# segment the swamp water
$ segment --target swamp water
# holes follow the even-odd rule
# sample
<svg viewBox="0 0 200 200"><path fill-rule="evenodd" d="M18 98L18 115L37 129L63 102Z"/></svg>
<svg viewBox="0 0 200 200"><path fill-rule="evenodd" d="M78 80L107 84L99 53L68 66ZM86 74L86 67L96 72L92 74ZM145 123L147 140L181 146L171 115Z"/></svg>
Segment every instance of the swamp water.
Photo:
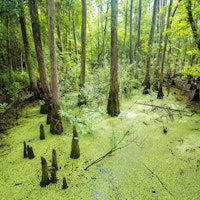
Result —
<svg viewBox="0 0 200 200"><path fill-rule="evenodd" d="M29 105L23 112L18 122L19 124L8 131L6 135L1 139L1 143L7 145L0 148L0 200L22 200L26 199L41 200L60 200L64 199L75 200L153 200L168 200L172 199L179 200L196 200L200 199L200 114L196 113L192 113L189 109L185 108L185 102L177 101L172 94L162 100L156 100L156 92L150 95L145 96L143 95L133 94L133 99L128 100L123 98L121 101L121 112L120 116L116 118L112 118L104 114L96 113L95 115L97 119L93 121L91 134L81 134L80 127L76 128L79 134L79 142L81 153L80 159L74 160L70 159L71 144L72 136L72 126L64 122L65 127L63 135L51 135L49 132L49 125L45 125L46 120L46 116L39 114L39 104ZM39 185L41 180L41 155L45 158L50 169L51 167L52 149L56 149L59 169L57 172L58 184L51 184L42 189ZM23 158L23 141L34 148L35 158L31 160ZM46 140L39 140L39 128L41 123L44 123ZM109 152L112 148L114 151L99 162L92 165L86 170L83 170L94 161ZM69 187L65 190L62 190L62 180L65 176ZM167 129L164 134L163 128Z"/></svg>

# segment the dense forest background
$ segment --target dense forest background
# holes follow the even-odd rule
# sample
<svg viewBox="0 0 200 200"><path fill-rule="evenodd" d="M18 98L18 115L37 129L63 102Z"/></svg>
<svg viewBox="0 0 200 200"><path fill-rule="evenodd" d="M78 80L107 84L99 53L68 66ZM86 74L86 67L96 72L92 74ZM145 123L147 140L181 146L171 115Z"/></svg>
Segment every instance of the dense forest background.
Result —
<svg viewBox="0 0 200 200"><path fill-rule="evenodd" d="M117 43L120 75L120 91L127 90L136 87L142 83L148 90L152 85L156 88L162 85L163 80L169 79L175 75L181 78L184 76L191 76L194 83L199 76L199 32L198 28L199 22L199 14L200 10L199 1L181 0L178 1L156 0L154 2L146 0L131 1L124 1L114 2L114 4L118 3L117 35L118 35ZM96 84L104 90L109 82L109 69L111 58L111 1L73 1L61 0L55 2L55 29L56 53L61 95L68 91L78 90L83 87L81 71L81 66L86 62L86 82L84 79L86 91L91 87L97 87ZM8 93L14 93L21 87L27 87L31 85L33 91L36 86L41 88L45 74L39 74L37 61L31 24L35 24L33 20L30 16L31 8L31 1L26 1L16 0L5 1L1 0L0 11L1 41L0 56L1 88L7 88ZM47 75L47 81L50 81L50 67L49 34L48 21L48 1L32 1L36 3L38 13L42 47L40 54L44 54L43 57ZM87 48L83 48L83 37ZM85 24L85 37L83 34L83 27ZM94 84L90 80L96 76ZM82 9L85 2L85 15ZM93 90L97 92L98 87ZM100 82L99 73L101 77L101 82ZM84 59L83 54L86 55Z"/></svg>

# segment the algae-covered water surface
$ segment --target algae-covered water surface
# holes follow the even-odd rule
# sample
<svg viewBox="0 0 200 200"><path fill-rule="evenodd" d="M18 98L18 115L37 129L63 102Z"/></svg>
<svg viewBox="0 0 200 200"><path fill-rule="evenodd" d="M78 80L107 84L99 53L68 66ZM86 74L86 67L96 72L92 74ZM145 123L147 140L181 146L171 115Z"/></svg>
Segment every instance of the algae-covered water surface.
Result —
<svg viewBox="0 0 200 200"><path fill-rule="evenodd" d="M1 140L2 147L0 149L0 169L1 173L0 184L0 199L5 200L11 199L15 200L26 199L61 199L106 200L115 199L119 200L132 199L141 200L145 199L149 200L153 199L164 200L176 199L177 200L200 200L200 114L193 112L187 108L185 102L176 99L174 95L170 95L162 100L156 100L156 92L145 96L136 94L137 90L131 99L121 98L121 112L120 116L112 118L101 112L93 110L91 123L88 125L90 129L90 133L84 132L83 122L77 122L77 129L79 136L79 143L81 154L80 158L75 160L70 158L72 135L72 125L63 119L63 122L65 127L63 135L53 135L49 133L49 125L46 125L46 116L39 113L39 104L35 103L25 108L18 122L19 125L14 127L7 132ZM59 169L57 172L58 183L54 184L50 184L43 188L40 187L41 175L41 156L47 159L47 164L51 169L52 149L56 149ZM23 158L23 145L24 141L34 149L35 159ZM39 132L41 123L44 124L46 139L40 141ZM68 188L63 191L62 184L63 177L66 177ZM98 162L91 164L97 159L105 155L107 155Z"/></svg>

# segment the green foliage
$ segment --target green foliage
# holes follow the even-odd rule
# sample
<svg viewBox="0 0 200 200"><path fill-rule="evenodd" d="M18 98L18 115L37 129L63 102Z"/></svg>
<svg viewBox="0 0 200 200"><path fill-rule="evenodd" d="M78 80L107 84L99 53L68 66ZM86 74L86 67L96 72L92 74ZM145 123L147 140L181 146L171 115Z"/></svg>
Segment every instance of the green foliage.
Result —
<svg viewBox="0 0 200 200"><path fill-rule="evenodd" d="M184 66L184 70L183 68L182 72L185 76L186 75L191 75L195 77L200 77L200 64L195 64L197 65L189 66Z"/></svg>
<svg viewBox="0 0 200 200"><path fill-rule="evenodd" d="M18 92L19 94L20 88L21 88L19 83L17 82L13 82L11 85L10 83L6 89L7 89L7 94L11 96L14 101L18 96Z"/></svg>
<svg viewBox="0 0 200 200"><path fill-rule="evenodd" d="M120 90L122 94L123 93L126 94L126 98L127 96L128 98L134 89L139 89L141 87L141 83L140 80L134 78L132 74L131 76L133 70L133 66L131 65L130 65L127 67L126 67L122 65L120 68L119 73L120 74L119 77Z"/></svg>
<svg viewBox="0 0 200 200"><path fill-rule="evenodd" d="M5 103L0 103L0 113L4 113L6 109L8 104L4 102Z"/></svg>

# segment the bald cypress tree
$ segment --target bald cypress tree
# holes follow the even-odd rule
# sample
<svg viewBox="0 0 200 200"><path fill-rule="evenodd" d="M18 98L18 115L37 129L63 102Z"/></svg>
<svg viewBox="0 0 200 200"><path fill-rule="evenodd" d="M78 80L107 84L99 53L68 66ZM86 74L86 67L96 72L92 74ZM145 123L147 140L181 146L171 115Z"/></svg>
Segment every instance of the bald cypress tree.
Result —
<svg viewBox="0 0 200 200"><path fill-rule="evenodd" d="M118 6L118 0L111 0L111 58L110 77L110 88L108 102L107 107L107 111L109 115L114 116L118 116L120 112L119 103L119 93L118 74L118 56L117 33L117 24Z"/></svg>

